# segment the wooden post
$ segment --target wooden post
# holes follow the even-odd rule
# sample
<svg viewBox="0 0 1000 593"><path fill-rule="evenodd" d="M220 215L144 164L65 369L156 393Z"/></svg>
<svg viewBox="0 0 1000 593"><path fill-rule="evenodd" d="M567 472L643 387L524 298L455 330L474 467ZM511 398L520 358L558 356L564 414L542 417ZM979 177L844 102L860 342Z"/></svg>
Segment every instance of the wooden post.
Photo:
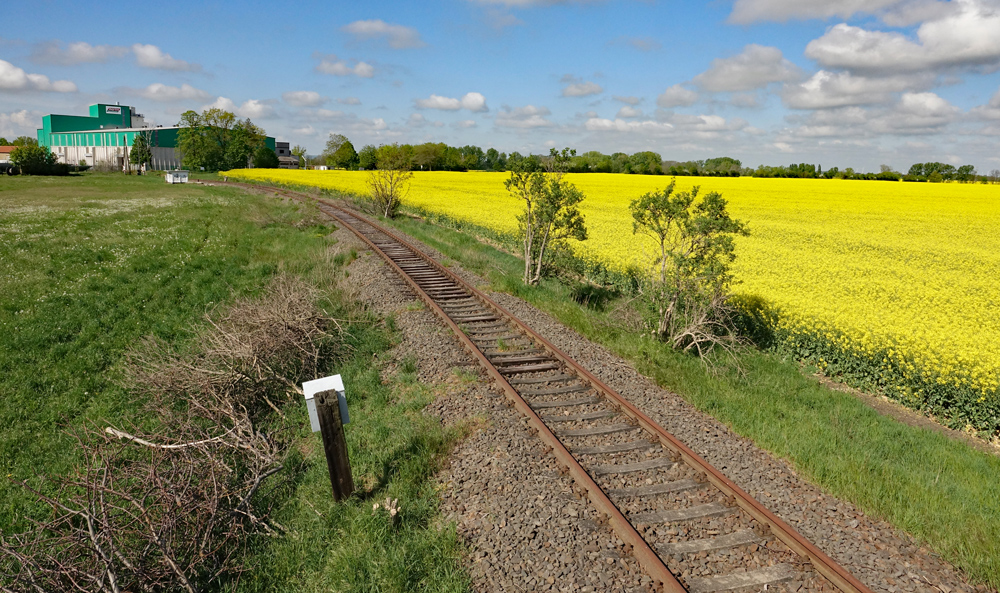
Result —
<svg viewBox="0 0 1000 593"><path fill-rule="evenodd" d="M338 393L334 390L317 392L314 396L315 404L325 451L334 499L338 501L345 499L351 495L354 489L353 478L349 461L347 445L339 407Z"/></svg>

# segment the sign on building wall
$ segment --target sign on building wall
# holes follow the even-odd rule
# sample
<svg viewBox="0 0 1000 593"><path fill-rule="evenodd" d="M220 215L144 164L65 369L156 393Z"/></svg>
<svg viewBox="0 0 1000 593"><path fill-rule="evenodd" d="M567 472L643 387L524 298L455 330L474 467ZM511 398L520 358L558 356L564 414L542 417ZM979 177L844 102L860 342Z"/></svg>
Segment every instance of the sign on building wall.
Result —
<svg viewBox="0 0 1000 593"><path fill-rule="evenodd" d="M106 114L111 114L120 115L122 112L122 108L119 106L106 106Z"/></svg>

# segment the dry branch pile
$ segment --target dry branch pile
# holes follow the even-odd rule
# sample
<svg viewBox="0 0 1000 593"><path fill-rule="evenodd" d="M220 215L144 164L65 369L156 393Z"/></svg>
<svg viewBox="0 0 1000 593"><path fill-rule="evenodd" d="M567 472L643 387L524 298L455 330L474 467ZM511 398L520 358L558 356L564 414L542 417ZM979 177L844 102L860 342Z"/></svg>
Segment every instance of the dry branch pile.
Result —
<svg viewBox="0 0 1000 593"><path fill-rule="evenodd" d="M282 530L268 515L274 498L264 491L275 486L272 478L281 472L287 444L280 406L296 396L299 382L317 377L344 347L339 324L317 308L318 292L297 279L279 277L261 299L240 301L222 315L206 317L210 326L199 335L199 348L183 353L153 339L141 344L129 359L127 375L139 386L136 395L147 398L151 430L83 427L75 434L82 454L81 464L73 475L53 480L55 495L32 490L51 510L51 518L25 534L0 534L0 590L7 592L78 591L103 592L176 590L194 592L240 573L244 549L253 537Z"/></svg>

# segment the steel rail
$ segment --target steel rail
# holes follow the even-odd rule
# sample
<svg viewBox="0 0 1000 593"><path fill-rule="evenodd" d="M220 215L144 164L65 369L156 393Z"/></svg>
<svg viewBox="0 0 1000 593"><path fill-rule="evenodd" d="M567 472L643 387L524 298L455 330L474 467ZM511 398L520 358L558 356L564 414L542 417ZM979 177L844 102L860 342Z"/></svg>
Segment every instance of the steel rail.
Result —
<svg viewBox="0 0 1000 593"><path fill-rule="evenodd" d="M422 260L466 290L479 301L543 347L547 353L574 371L646 431L655 436L664 447L674 452L690 466L703 472L710 482L752 517L769 528L772 534L797 554L808 559L817 571L845 593L873 593L869 588L676 437L668 432L635 406L537 332L484 293L395 233L371 221L366 217L346 210L328 200L312 196L301 196L289 191L272 188L255 189L273 189L297 200L313 200L361 221L420 256ZM336 218L376 252L399 274L442 321L453 330L467 351L474 356L500 386L518 410L528 418L528 423L553 451L559 461L576 481L587 490L588 496L597 508L607 514L612 528L632 549L634 555L648 575L666 591L677 593L686 591L647 543L562 443L478 347L431 297L379 247L351 225L335 214L327 213Z"/></svg>
<svg viewBox="0 0 1000 593"><path fill-rule="evenodd" d="M474 356L491 377L502 389L517 410L527 418L528 424L551 450L560 464L565 467L572 478L585 489L592 504L607 516L610 526L629 548L643 570L666 593L686 593L686 589L678 582L659 556L648 544L629 521L536 413L475 344L435 301L401 268L370 239L339 217L332 215L364 242L400 275L435 315L441 319L456 335L465 349ZM361 220L419 254L438 271L447 271L444 267L409 244L357 214L349 215ZM446 274L464 288L472 288L450 273ZM344 210L320 198L319 201L339 211Z"/></svg>

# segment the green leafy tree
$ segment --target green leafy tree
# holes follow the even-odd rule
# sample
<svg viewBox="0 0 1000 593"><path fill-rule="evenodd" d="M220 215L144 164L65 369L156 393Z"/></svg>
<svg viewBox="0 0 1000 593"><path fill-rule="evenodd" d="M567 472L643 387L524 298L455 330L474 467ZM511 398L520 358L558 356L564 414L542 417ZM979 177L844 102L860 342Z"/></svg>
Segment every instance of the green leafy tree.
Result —
<svg viewBox="0 0 1000 593"><path fill-rule="evenodd" d="M38 139L28 136L19 136L10 144L13 146L19 147L26 146L39 146Z"/></svg>
<svg viewBox="0 0 1000 593"><path fill-rule="evenodd" d="M370 144L364 146L358 155L359 159L359 167L364 170L371 170L377 168L378 158L378 150L374 145Z"/></svg>
<svg viewBox="0 0 1000 593"><path fill-rule="evenodd" d="M182 114L180 122L181 129L178 133L178 149L182 156L182 164L189 169L223 170L248 167L255 152L264 145L265 133L249 119L239 120L233 113L216 108L210 108L200 114L194 111L188 111Z"/></svg>
<svg viewBox="0 0 1000 593"><path fill-rule="evenodd" d="M178 131L177 148L182 157L182 165L186 168L194 170L201 168L208 170L224 170L225 163L224 156L229 130L236 119L233 114L212 108L200 114L192 110L183 113L178 125L182 128Z"/></svg>
<svg viewBox="0 0 1000 593"><path fill-rule="evenodd" d="M735 237L750 234L745 224L731 217L727 210L727 203L718 192L707 193L698 203L699 186L687 192L675 192L675 181L662 190L649 192L633 200L629 207L633 220L633 233L647 235L655 240L658 248L648 294L656 316L654 333L678 349L703 354L717 344L725 345L733 335L728 307L729 291L732 281L730 267L735 258Z"/></svg>
<svg viewBox="0 0 1000 593"><path fill-rule="evenodd" d="M629 158L627 166L630 173L657 175L662 174L662 157L657 153L649 151L635 153Z"/></svg>
<svg viewBox="0 0 1000 593"><path fill-rule="evenodd" d="M414 147L414 156L413 158L414 166L427 171L440 170L445 168L445 154L447 147L444 143L425 143Z"/></svg>
<svg viewBox="0 0 1000 593"><path fill-rule="evenodd" d="M135 136L129 155L129 162L134 165L141 166L141 165L152 161L152 153L149 140L146 133L140 133Z"/></svg>
<svg viewBox="0 0 1000 593"><path fill-rule="evenodd" d="M398 144L380 146L377 151L378 159L376 168L371 170L368 176L367 183L371 193L373 212L392 219L397 214L402 200L408 192L412 176L410 155Z"/></svg>
<svg viewBox="0 0 1000 593"><path fill-rule="evenodd" d="M352 143L345 138L335 152L326 156L326 164L330 167L348 169L352 169L356 167L358 163L358 155Z"/></svg>
<svg viewBox="0 0 1000 593"><path fill-rule="evenodd" d="M35 145L22 145L16 147L10 154L10 161L13 166L19 169L22 174L52 174L51 168L57 163L57 158L47 147Z"/></svg>
<svg viewBox="0 0 1000 593"><path fill-rule="evenodd" d="M502 171L506 170L507 161L507 157L506 153L502 153L494 148L491 148L486 151L484 168L491 171Z"/></svg>
<svg viewBox="0 0 1000 593"><path fill-rule="evenodd" d="M35 145L15 145L17 146L10 154L10 160L13 165L19 167L43 165L51 165L57 163L57 158L47 147Z"/></svg>
<svg viewBox="0 0 1000 593"><path fill-rule="evenodd" d="M524 209L518 217L520 227L525 265L522 281L526 284L537 284L542 274L545 258L553 243L558 243L567 239L586 240L587 233L583 217L578 207L585 197L575 186L563 180L563 176L558 170L569 156L569 148L558 154L552 149L549 162L554 172L548 174L542 171L538 160L513 155L508 162L511 169L509 178L504 182L507 191L524 202Z"/></svg>
<svg viewBox="0 0 1000 593"><path fill-rule="evenodd" d="M253 155L252 160L254 168L279 168L279 160L275 151L266 146L262 146L257 148Z"/></svg>
<svg viewBox="0 0 1000 593"><path fill-rule="evenodd" d="M324 149L320 156L324 164L328 164L327 161L331 156L337 152L344 143L348 141L347 137L341 134L335 133L330 133Z"/></svg>
<svg viewBox="0 0 1000 593"><path fill-rule="evenodd" d="M958 168L954 179L963 183L966 183L974 181L976 177L976 171L974 165L963 165Z"/></svg>
<svg viewBox="0 0 1000 593"><path fill-rule="evenodd" d="M230 131L225 147L225 169L247 168L260 150L266 147L264 130L253 124L251 120L248 118L241 121L237 120Z"/></svg>
<svg viewBox="0 0 1000 593"><path fill-rule="evenodd" d="M305 169L307 165L307 149L301 145L297 145L291 149L291 153L298 158L298 165L300 169Z"/></svg>
<svg viewBox="0 0 1000 593"><path fill-rule="evenodd" d="M477 146L467 145L459 149L462 159L462 165L465 169L472 170L480 170L485 168L486 160L486 156L482 149Z"/></svg>
<svg viewBox="0 0 1000 593"><path fill-rule="evenodd" d="M0 137L0 146L11 146L10 142L4 137Z"/></svg>

